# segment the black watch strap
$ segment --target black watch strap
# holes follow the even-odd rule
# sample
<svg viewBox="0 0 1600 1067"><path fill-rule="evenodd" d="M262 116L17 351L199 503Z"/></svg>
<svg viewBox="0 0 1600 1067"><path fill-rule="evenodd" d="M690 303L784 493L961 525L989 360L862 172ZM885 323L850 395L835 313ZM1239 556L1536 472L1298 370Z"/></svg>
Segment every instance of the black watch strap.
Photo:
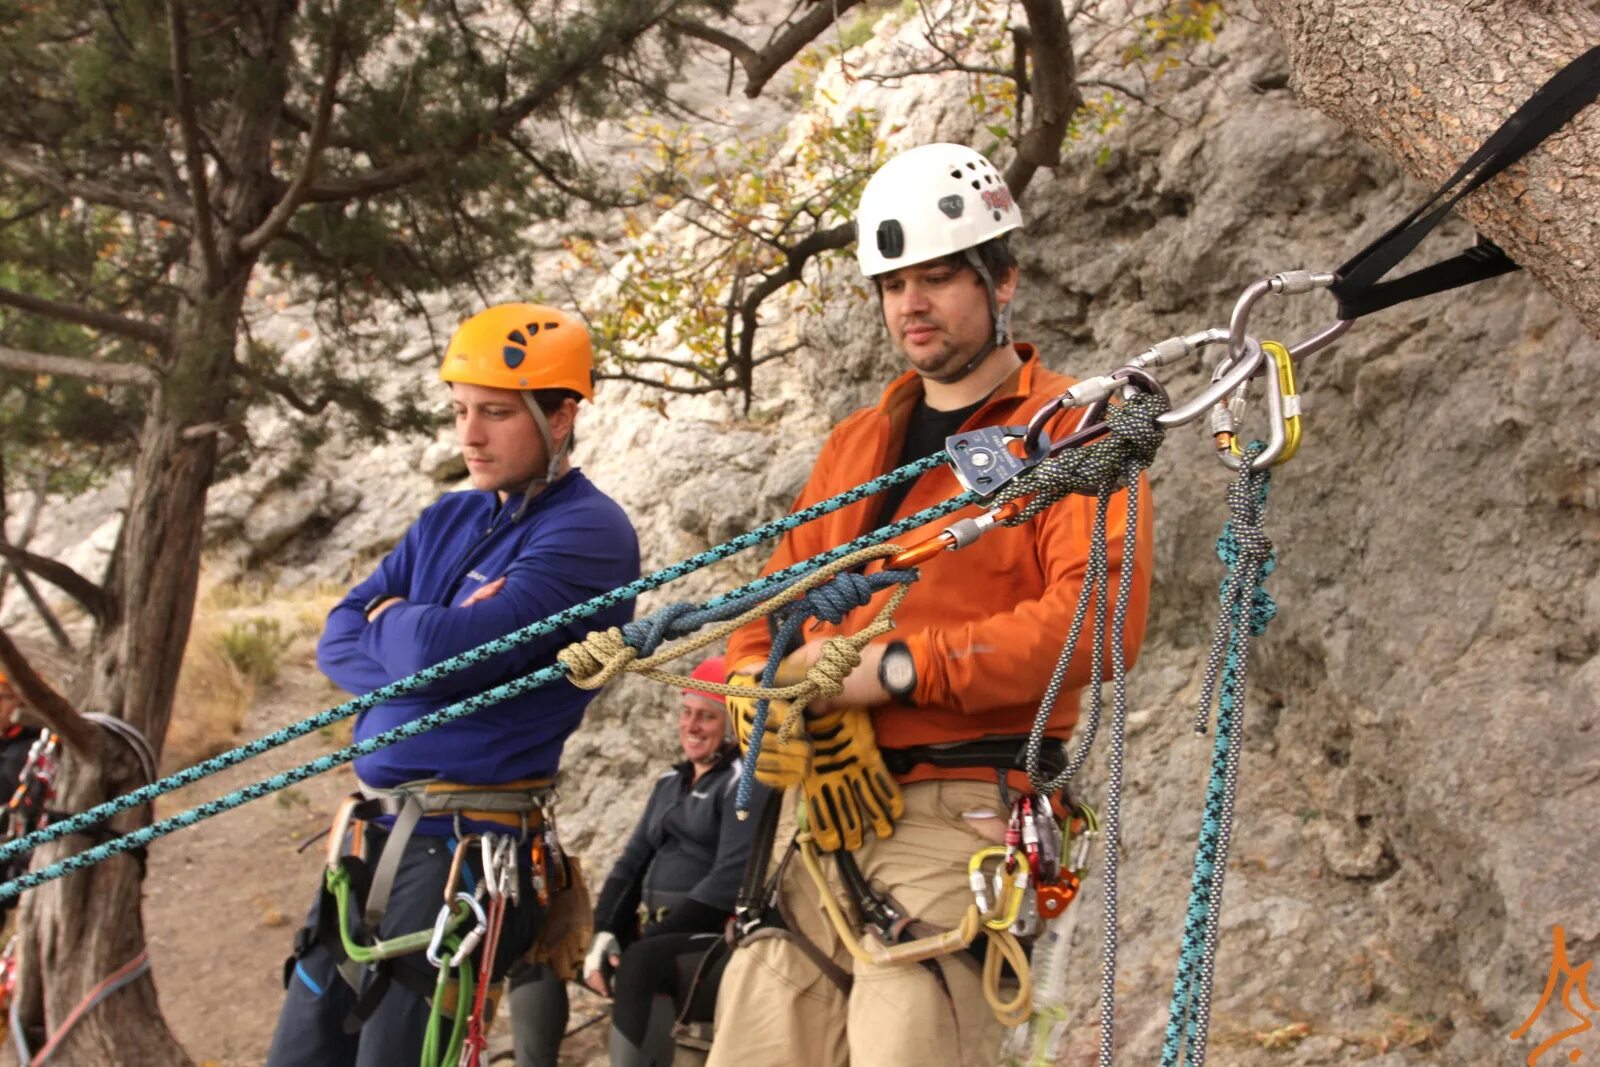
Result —
<svg viewBox="0 0 1600 1067"><path fill-rule="evenodd" d="M399 599L393 594L385 593L381 593L367 601L362 610L363 616L367 617L382 604L393 599Z"/></svg>

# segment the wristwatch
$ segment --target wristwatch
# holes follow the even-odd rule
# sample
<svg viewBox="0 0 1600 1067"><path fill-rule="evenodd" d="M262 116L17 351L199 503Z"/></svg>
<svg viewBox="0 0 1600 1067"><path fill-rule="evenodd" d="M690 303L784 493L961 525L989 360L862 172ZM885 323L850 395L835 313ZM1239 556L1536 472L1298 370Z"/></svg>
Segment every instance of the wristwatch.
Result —
<svg viewBox="0 0 1600 1067"><path fill-rule="evenodd" d="M368 600L362 610L363 616L370 620L371 613L387 601L400 598L392 594L385 593L381 593Z"/></svg>
<svg viewBox="0 0 1600 1067"><path fill-rule="evenodd" d="M888 643L879 664L878 681L896 702L909 706L917 684L917 675L913 657L905 643L899 640Z"/></svg>

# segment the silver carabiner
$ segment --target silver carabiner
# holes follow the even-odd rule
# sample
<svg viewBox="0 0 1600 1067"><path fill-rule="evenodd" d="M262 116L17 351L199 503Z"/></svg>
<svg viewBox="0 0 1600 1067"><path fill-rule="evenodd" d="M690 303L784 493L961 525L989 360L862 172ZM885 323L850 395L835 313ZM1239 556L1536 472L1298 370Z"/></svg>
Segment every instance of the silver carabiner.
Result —
<svg viewBox="0 0 1600 1067"><path fill-rule="evenodd" d="M1251 464L1251 470L1261 470L1272 464L1283 451L1288 440L1285 403L1280 378L1275 368L1269 367L1265 375L1269 438L1266 448L1255 457ZM1241 408L1249 382L1244 382L1233 398L1219 402L1217 408L1231 420L1237 419L1238 414L1233 405L1237 402ZM1237 471L1243 462L1243 457L1234 455L1230 447L1219 444L1216 454L1221 462L1230 469ZM1226 432L1233 433L1236 428L1230 425ZM1214 420L1213 427L1215 432L1219 422ZM1219 367L1219 376L1224 368Z"/></svg>
<svg viewBox="0 0 1600 1067"><path fill-rule="evenodd" d="M458 968L476 949L489 929L487 916L480 902L472 894L458 893L457 900L465 902L472 911L477 922L472 930L463 937L459 947L450 959L450 966Z"/></svg>
<svg viewBox="0 0 1600 1067"><path fill-rule="evenodd" d="M1335 273L1294 270L1280 273L1251 284L1240 297L1230 318L1229 339L1230 357L1237 359L1243 348L1248 318L1255 303L1268 292L1284 295L1297 295L1332 286L1337 280ZM1297 358L1323 349L1341 337L1353 324L1353 320L1337 319L1332 325L1307 338L1287 347L1291 358Z"/></svg>
<svg viewBox="0 0 1600 1067"><path fill-rule="evenodd" d="M448 901L440 910L435 922L431 939L425 953L425 959L437 969L445 964L443 941L449 932L455 909ZM473 895L462 892L456 894L455 903L464 903L471 910L478 921L480 931L487 931L487 916Z"/></svg>
<svg viewBox="0 0 1600 1067"><path fill-rule="evenodd" d="M1231 358L1224 365L1224 369L1202 393L1183 404L1157 417L1156 422L1166 428L1184 425L1198 418L1220 401L1224 400L1257 372L1265 360L1265 354L1257 339L1246 336L1244 357L1240 359Z"/></svg>

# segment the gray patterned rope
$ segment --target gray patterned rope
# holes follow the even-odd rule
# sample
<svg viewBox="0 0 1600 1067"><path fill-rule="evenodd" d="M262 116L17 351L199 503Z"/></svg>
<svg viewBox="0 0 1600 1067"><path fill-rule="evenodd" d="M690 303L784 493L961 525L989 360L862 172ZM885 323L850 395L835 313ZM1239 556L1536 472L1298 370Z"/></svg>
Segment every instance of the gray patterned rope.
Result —
<svg viewBox="0 0 1600 1067"><path fill-rule="evenodd" d="M1262 582L1274 570L1273 547L1263 525L1270 471L1253 471L1246 462L1228 492L1230 518L1218 543L1218 555L1230 567L1219 594L1221 609L1204 675L1196 732L1203 735L1220 678L1217 732L1183 938L1161 1058L1161 1067L1176 1067L1181 1058L1190 1067L1203 1067L1206 1054L1213 984L1226 867L1229 854L1244 734L1244 701L1251 636L1262 634L1277 610ZM1263 449L1256 441L1244 453L1251 459Z"/></svg>

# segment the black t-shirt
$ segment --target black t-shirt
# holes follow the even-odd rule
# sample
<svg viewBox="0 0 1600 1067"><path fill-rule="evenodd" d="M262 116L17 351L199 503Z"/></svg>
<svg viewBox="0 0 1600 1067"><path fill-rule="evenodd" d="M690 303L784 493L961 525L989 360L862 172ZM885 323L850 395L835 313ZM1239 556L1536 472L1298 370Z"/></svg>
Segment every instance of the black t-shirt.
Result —
<svg viewBox="0 0 1600 1067"><path fill-rule="evenodd" d="M927 405L925 397L921 397L910 417L903 446L896 467L912 463L942 451L946 438L958 432L963 424L987 401L987 397L963 408L947 411L933 409ZM878 521L874 525L882 525L891 519L918 479L910 479L889 488L882 495Z"/></svg>

